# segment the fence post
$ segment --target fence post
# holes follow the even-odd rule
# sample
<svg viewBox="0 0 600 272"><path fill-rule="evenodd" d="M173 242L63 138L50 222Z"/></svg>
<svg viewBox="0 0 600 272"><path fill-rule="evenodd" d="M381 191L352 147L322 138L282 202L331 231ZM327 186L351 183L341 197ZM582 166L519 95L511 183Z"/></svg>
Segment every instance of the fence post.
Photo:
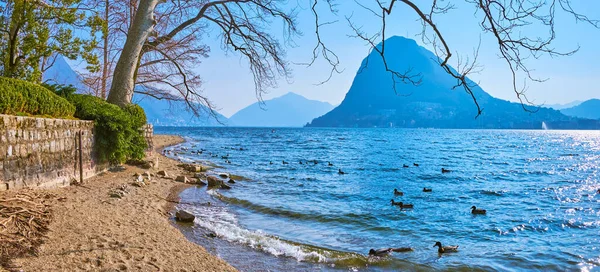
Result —
<svg viewBox="0 0 600 272"><path fill-rule="evenodd" d="M79 138L78 140L79 144L79 150L78 148L79 154L79 169L80 179L80 183L83 184L83 160L82 139L82 131L80 131L78 132Z"/></svg>

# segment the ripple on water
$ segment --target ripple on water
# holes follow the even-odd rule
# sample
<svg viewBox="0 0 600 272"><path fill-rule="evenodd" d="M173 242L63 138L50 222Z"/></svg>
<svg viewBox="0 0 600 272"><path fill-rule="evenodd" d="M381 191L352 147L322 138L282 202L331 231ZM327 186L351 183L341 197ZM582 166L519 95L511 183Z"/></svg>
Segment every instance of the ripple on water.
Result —
<svg viewBox="0 0 600 272"><path fill-rule="evenodd" d="M207 128L200 130L176 129L190 141L182 146L208 150L200 154L176 148L179 158L186 161L210 161L224 166L220 156L230 153L232 160L225 171L253 177L256 182L237 182L233 190L222 192L224 211L197 210L199 216L214 216L205 220L214 225L201 227L216 230L220 228L234 234L220 233L222 239L250 247L273 256L283 256L304 262L331 262L339 266L344 262L331 261L335 251L347 257L346 268L392 270L554 270L598 270L598 236L600 209L600 197L595 192L600 186L597 167L600 163L600 132L517 131L394 129L277 129L275 133L268 129ZM379 262L371 262L363 255L369 248L410 245L416 250L407 254L398 254ZM436 240L461 246L460 253L439 257L431 247ZM394 187L403 190L404 196L395 196L397 201L414 204L415 209L402 211L389 205ZM472 205L489 210L487 216L472 216L468 210ZM299 165L298 160L319 160L319 165ZM422 193L422 187L434 188L432 193ZM337 168L342 168L349 175L337 175ZM442 174L441 167L451 169L452 173ZM239 147L241 142L243 151L225 148ZM289 161L290 165L281 164L282 160ZM295 271L293 265L284 270ZM328 167L326 162L332 162L334 166ZM411 166L404 170L403 163Z"/></svg>

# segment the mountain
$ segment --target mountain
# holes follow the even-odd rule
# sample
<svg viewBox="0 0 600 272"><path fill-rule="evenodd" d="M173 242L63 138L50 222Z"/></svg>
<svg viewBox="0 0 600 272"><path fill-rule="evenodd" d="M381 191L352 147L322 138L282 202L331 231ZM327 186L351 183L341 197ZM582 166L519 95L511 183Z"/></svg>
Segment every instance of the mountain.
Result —
<svg viewBox="0 0 600 272"><path fill-rule="evenodd" d="M551 108L557 110L561 110L577 106L581 104L583 102L581 101L577 100L572 102L564 104L552 104L544 105L544 107Z"/></svg>
<svg viewBox="0 0 600 272"><path fill-rule="evenodd" d="M200 106L201 110L201 116L197 117L187 110L183 101L173 101L159 100L146 95L136 93L133 98L133 102L139 104L145 110L148 122L158 126L221 126L228 123L227 118L215 111L215 118L211 115L209 110L205 106ZM66 61L63 56L58 55L55 62L44 74L43 77L44 81L54 84L73 85L79 90L78 93L83 91L85 87L80 76L76 73Z"/></svg>
<svg viewBox="0 0 600 272"><path fill-rule="evenodd" d="M568 108L561 110L561 113L570 116L582 118L595 119L600 119L600 99L593 99L583 102L576 106Z"/></svg>
<svg viewBox="0 0 600 272"><path fill-rule="evenodd" d="M283 96L269 100L264 101L264 105L257 102L239 111L230 117L229 119L234 126L251 127L302 127L316 117L320 116L330 111L334 107L330 104L325 102L310 100L293 92L289 92Z"/></svg>
<svg viewBox="0 0 600 272"><path fill-rule="evenodd" d="M458 81L445 72L438 63L439 59L431 52L420 46L413 40L397 36L386 39L385 52L388 66L395 71L403 72L410 70L421 75L422 82L418 86L397 82L395 91L391 74L385 70L382 59L377 52L371 52L363 61L350 89L340 105L328 113L315 119L306 126L313 127L412 127L435 128L499 128L540 129L544 126L553 129L595 129L600 128L599 122L568 117L553 109L528 107L533 113L523 110L523 105L495 98L488 94L476 84L469 80L473 92L483 110L482 115L475 119L476 108L472 99L461 87L453 88Z"/></svg>
<svg viewBox="0 0 600 272"><path fill-rule="evenodd" d="M227 118L215 111L215 116L213 117L207 107L203 106L200 106L200 116L196 116L190 111L186 109L186 105L184 101L177 101L159 100L143 94L136 93L133 98L133 102L141 106L145 111L148 123L158 126L220 126L227 125L229 122Z"/></svg>
<svg viewBox="0 0 600 272"><path fill-rule="evenodd" d="M57 55L53 64L51 67L49 67L43 75L43 81L52 84L72 85L79 90L85 89L81 76L74 71L62 55Z"/></svg>

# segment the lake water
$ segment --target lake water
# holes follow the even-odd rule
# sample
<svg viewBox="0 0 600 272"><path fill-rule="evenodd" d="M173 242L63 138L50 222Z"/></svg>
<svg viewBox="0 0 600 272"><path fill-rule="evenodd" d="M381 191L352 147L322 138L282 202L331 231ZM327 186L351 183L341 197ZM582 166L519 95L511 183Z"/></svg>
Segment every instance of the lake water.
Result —
<svg viewBox="0 0 600 272"><path fill-rule="evenodd" d="M237 181L231 190L209 190L205 187L191 188L182 193L182 201L193 203L179 205L198 215L194 226L179 226L185 235L243 271L307 271L486 270L518 271L527 270L576 270L587 271L600 269L600 194L596 193L600 186L600 131L521 131L398 129L301 129L223 128L156 128L156 133L178 134L184 136L188 142L168 149L179 152L175 157L185 161L211 162L225 168L217 170L247 177L249 181ZM384 258L366 257L369 248L402 247L413 246L414 252L393 254ZM433 245L437 240L446 245L460 245L458 253L439 255ZM403 210L389 204L391 199L414 205L414 209ZM487 211L487 215L472 215L469 208L474 205ZM404 192L404 196L393 196L394 187ZM430 193L423 192L423 187L432 188ZM443 174L441 167L453 170ZM201 155L190 151L205 150Z"/></svg>

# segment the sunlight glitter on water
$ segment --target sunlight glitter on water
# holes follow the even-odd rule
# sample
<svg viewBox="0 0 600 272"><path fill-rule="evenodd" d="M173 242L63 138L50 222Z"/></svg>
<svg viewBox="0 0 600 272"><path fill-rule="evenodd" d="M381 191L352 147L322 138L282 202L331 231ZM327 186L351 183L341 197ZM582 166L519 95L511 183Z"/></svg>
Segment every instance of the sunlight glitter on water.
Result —
<svg viewBox="0 0 600 272"><path fill-rule="evenodd" d="M287 242L364 255L371 248L394 246L413 246L415 252L394 255L389 263L374 265L382 270L392 270L393 266L432 269L468 268L488 270L567 269L597 269L597 257L593 249L600 241L598 234L600 204L598 170L600 163L600 132L437 130L369 129L279 129L273 134L270 129L204 128L177 130L189 140L182 146L201 148L220 154L230 153L230 165L217 158L183 152L179 156L190 161L210 161L225 167L225 171L248 177L251 181L237 182L232 190L220 192L224 197L206 196L212 200L221 202L236 219L235 226L244 231L230 231L250 236L256 234ZM438 259L432 246L436 240L460 246L460 252ZM391 198L414 204L416 209L402 211L388 204ZM219 233L222 239L247 245L252 243L230 233ZM472 216L468 210L473 205L489 210L487 216ZM404 192L404 196L396 197L391 193L395 187ZM440 167L452 169L452 173L440 174ZM423 187L433 188L433 193L422 193ZM296 253L280 254L276 249L272 255L291 256ZM341 167L347 175L337 175ZM319 163L304 163L315 160Z"/></svg>

